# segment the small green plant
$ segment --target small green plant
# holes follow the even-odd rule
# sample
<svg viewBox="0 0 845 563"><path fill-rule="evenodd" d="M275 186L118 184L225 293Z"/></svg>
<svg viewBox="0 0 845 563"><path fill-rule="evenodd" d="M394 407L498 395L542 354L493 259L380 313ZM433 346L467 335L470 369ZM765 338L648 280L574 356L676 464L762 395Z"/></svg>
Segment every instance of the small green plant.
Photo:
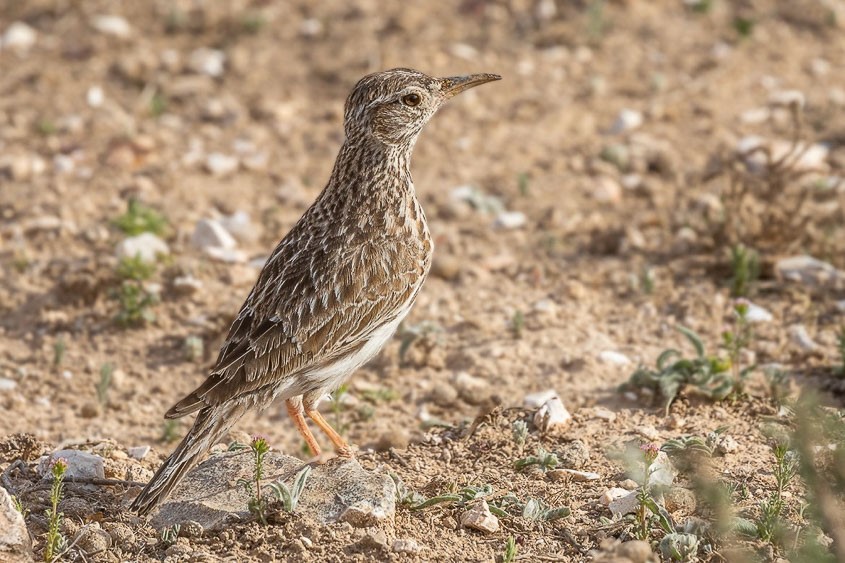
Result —
<svg viewBox="0 0 845 563"><path fill-rule="evenodd" d="M436 505L446 503L462 506L472 501L490 496L494 490L491 484L486 484L479 486L466 486L456 490L438 495L422 501L410 507L411 510L421 510ZM491 505L491 512L497 515L497 511ZM504 515L503 511L499 511L498 515Z"/></svg>
<svg viewBox="0 0 845 563"><path fill-rule="evenodd" d="M700 13L707 13L711 11L712 7L712 0L693 0L686 3L690 8L693 12Z"/></svg>
<svg viewBox="0 0 845 563"><path fill-rule="evenodd" d="M514 338L518 339L522 338L522 336L525 324L525 318L524 314L520 309L514 312L509 325Z"/></svg>
<svg viewBox="0 0 845 563"><path fill-rule="evenodd" d="M655 444L645 444L640 447L642 454L643 474L642 482L637 492L638 505L635 514L635 535L638 539L646 541L650 538L652 521L656 520L665 533L673 533L675 530L668 513L665 508L657 503L652 493L650 478L654 470L654 463L661 449Z"/></svg>
<svg viewBox="0 0 845 563"><path fill-rule="evenodd" d="M143 281L149 279L155 273L156 267L155 263L148 262L143 259L139 253L132 257L125 257L120 260L117 269L118 276L125 280Z"/></svg>
<svg viewBox="0 0 845 563"><path fill-rule="evenodd" d="M349 390L349 385L344 383L337 388L331 396L331 410L334 421L333 427L342 435L348 430L349 424L342 422L344 409L343 398Z"/></svg>
<svg viewBox="0 0 845 563"><path fill-rule="evenodd" d="M378 389L368 389L361 392L362 398L374 404L385 403L391 402L397 399L399 395L394 389L388 388L380 388Z"/></svg>
<svg viewBox="0 0 845 563"><path fill-rule="evenodd" d="M665 535L661 540L659 544L659 548L662 555L666 560L686 563L698 561L697 555L700 547L700 540L697 535L689 533L682 533L672 532Z"/></svg>
<svg viewBox="0 0 845 563"><path fill-rule="evenodd" d="M620 388L623 391L646 388L657 392L665 400L664 407L667 414L673 401L684 387L690 386L698 393L712 400L719 401L724 399L742 385L731 375L731 361L706 354L703 342L695 332L687 328L680 326L676 329L691 343L697 355L692 358L685 358L678 349L665 349L657 358L656 369L650 369L640 366Z"/></svg>
<svg viewBox="0 0 845 563"><path fill-rule="evenodd" d="M734 304L732 313L734 321L734 326L732 330L727 330L722 333L722 347L727 351L733 382L732 392L742 393L745 381L756 366L750 366L742 367L742 352L749 347L753 339L753 334L748 315L750 304L746 299L739 299Z"/></svg>
<svg viewBox="0 0 845 563"><path fill-rule="evenodd" d="M145 232L149 232L159 235L165 234L167 227L167 222L163 215L151 208L141 203L135 199L129 199L127 206L127 211L116 219L114 221L114 225L126 234L130 236L134 236Z"/></svg>
<svg viewBox="0 0 845 563"><path fill-rule="evenodd" d="M245 14L241 20L241 26L244 32L251 34L256 34L267 25L267 19L260 13L254 12L250 12Z"/></svg>
<svg viewBox="0 0 845 563"><path fill-rule="evenodd" d="M191 362L198 362L204 357L204 343L201 337L193 336L187 336L184 341L184 351L186 359Z"/></svg>
<svg viewBox="0 0 845 563"><path fill-rule="evenodd" d="M55 122L47 118L41 118L36 124L36 129L38 133L44 136L54 135L58 130Z"/></svg>
<svg viewBox="0 0 845 563"><path fill-rule="evenodd" d="M13 495L11 497L15 510L21 514L25 519L27 516L29 511L25 508L20 500L17 496Z"/></svg>
<svg viewBox="0 0 845 563"><path fill-rule="evenodd" d="M752 33L755 26L755 21L749 18L743 17L736 17L733 21L733 28L741 37L745 38L749 37Z"/></svg>
<svg viewBox="0 0 845 563"><path fill-rule="evenodd" d="M516 541L514 536L509 536L506 542L504 552L500 559L502 563L513 563L516 559L517 553L518 551Z"/></svg>
<svg viewBox="0 0 845 563"><path fill-rule="evenodd" d="M264 458L270 449L269 445L266 439L262 437L253 437L250 446L254 458L252 479L239 479L238 484L242 486L249 496L248 507L249 512L258 518L261 523L267 525L266 514L267 504L266 499L263 499L261 493L261 480L263 477L264 465Z"/></svg>
<svg viewBox="0 0 845 563"><path fill-rule="evenodd" d="M526 422L520 419L521 420L515 420L512 425L512 434L514 442L516 443L521 454L524 447L528 434L528 426Z"/></svg>
<svg viewBox="0 0 845 563"><path fill-rule="evenodd" d="M123 327L138 326L155 320L155 314L151 309L158 301L157 297L153 294L146 291L141 285L136 282L131 282L127 281L122 283L114 295L120 304L120 309L115 318L116 322Z"/></svg>
<svg viewBox="0 0 845 563"><path fill-rule="evenodd" d="M396 498L396 502L403 506L411 507L420 503L426 500L424 496L409 488L397 474L390 472L389 474L394 483Z"/></svg>
<svg viewBox="0 0 845 563"><path fill-rule="evenodd" d="M541 499L529 498L523 506L522 517L536 521L553 521L562 518L568 517L571 513L571 509L567 507L552 508L545 504Z"/></svg>
<svg viewBox="0 0 845 563"><path fill-rule="evenodd" d="M530 187L529 189L530 177L527 172L523 172L518 174L517 179L518 188L520 193L524 198L530 195Z"/></svg>
<svg viewBox="0 0 845 563"><path fill-rule="evenodd" d="M732 272L731 285L731 295L735 297L747 297L751 292L754 284L760 276L760 269L759 254L753 249L747 247L741 243L731 247L731 268Z"/></svg>
<svg viewBox="0 0 845 563"><path fill-rule="evenodd" d="M66 344L63 338L59 337L54 343L53 352L54 352L53 359L53 366L58 367L62 364L66 350Z"/></svg>
<svg viewBox="0 0 845 563"><path fill-rule="evenodd" d="M269 485L271 489L281 503L283 510L288 513L294 512L311 471L311 465L305 465L295 476L291 487L289 488L283 483L279 481L274 482Z"/></svg>
<svg viewBox="0 0 845 563"><path fill-rule="evenodd" d="M179 421L174 419L168 419L164 421L162 429L162 434L160 440L164 443L170 443L176 440L178 436L179 425Z"/></svg>
<svg viewBox="0 0 845 563"><path fill-rule="evenodd" d="M516 469L521 470L531 466L537 466L544 472L555 468L558 464L559 460L556 454L551 452L548 452L541 447L538 447L536 455L524 457L518 460L514 463Z"/></svg>
<svg viewBox="0 0 845 563"><path fill-rule="evenodd" d="M45 544L44 561L49 563L59 554L64 547L65 540L60 531L61 522L64 514L58 511L58 506L63 494L64 478L68 467L67 462L64 458L60 458L53 461L51 465L52 484L50 492L50 498L51 506L46 512L48 523L48 529Z"/></svg>
<svg viewBox="0 0 845 563"><path fill-rule="evenodd" d="M837 336L837 346L840 359L840 365L838 369L839 375L845 377L845 323L840 328L839 333Z"/></svg>
<svg viewBox="0 0 845 563"><path fill-rule="evenodd" d="M150 98L149 105L150 115L155 118L160 116L165 113L168 107L168 99L164 93L156 91Z"/></svg>
<svg viewBox="0 0 845 563"><path fill-rule="evenodd" d="M175 544L178 538L181 526L179 524L175 524L162 530L160 534L160 538L161 542L168 546Z"/></svg>
<svg viewBox="0 0 845 563"><path fill-rule="evenodd" d="M113 365L109 363L106 363L101 366L99 382L95 385L98 402L102 407L106 407L108 403L108 397L109 391L112 381L112 376L114 369Z"/></svg>

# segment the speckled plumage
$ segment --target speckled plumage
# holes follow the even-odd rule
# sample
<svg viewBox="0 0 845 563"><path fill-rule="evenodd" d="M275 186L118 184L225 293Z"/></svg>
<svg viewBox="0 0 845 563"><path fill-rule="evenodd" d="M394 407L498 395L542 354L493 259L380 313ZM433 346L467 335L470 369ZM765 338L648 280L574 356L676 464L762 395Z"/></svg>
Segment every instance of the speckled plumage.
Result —
<svg viewBox="0 0 845 563"><path fill-rule="evenodd" d="M144 515L161 501L199 459L247 410L266 407L277 397L286 400L291 417L316 455L320 450L302 415L307 415L330 437L339 455L351 455L351 449L316 411L316 404L325 393L335 390L350 374L377 353L409 311L429 271L433 247L425 215L416 197L410 169L411 152L422 128L447 99L468 88L499 78L496 74L436 79L411 69L396 69L367 75L358 82L346 102L344 116L345 139L329 181L321 194L274 250L232 325L208 379L166 413L168 419L199 412L193 427L132 504L132 509Z"/></svg>

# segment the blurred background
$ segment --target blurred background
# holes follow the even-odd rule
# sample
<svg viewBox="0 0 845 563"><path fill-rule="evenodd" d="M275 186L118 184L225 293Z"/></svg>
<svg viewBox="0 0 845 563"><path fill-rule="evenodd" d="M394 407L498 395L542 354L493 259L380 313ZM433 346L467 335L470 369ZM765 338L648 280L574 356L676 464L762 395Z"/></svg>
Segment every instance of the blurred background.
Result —
<svg viewBox="0 0 845 563"><path fill-rule="evenodd" d="M436 241L435 269L414 310L388 348L325 406L353 443L380 451L405 448L433 424L456 425L496 406L521 406L527 393L555 389L579 421L578 435L598 450L645 425L666 436L729 423L748 431L730 470L750 475L765 462L765 442L746 411L677 401L685 425L664 429L662 412L616 390L639 364L651 365L662 350L685 342L672 327L690 326L715 349L733 320L732 299L746 297L761 317L747 364L778 364L788 376L777 384L818 387L829 404L840 405L843 379L834 375L845 349L845 3L837 0L468 0L452 3L412 2L4 0L0 5L0 435L25 431L54 444L106 438L127 446L152 445L151 468L185 431L184 421L163 423L162 413L201 381L267 255L322 189L341 141L344 97L363 74L400 65L438 76L477 72L501 73L503 80L457 97L434 118L417 144L412 171ZM297 454L302 446L280 407L243 420L239 430L268 435L273 446ZM626 412L619 420L591 416L597 405ZM773 382L761 375L748 386L765 396Z"/></svg>

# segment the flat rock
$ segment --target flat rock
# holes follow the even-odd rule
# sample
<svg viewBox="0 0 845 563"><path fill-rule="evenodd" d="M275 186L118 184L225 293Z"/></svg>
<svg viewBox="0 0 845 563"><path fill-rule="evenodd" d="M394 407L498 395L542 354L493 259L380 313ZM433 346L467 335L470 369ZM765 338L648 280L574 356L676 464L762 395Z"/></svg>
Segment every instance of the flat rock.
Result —
<svg viewBox="0 0 845 563"><path fill-rule="evenodd" d="M778 277L785 280L797 282L810 286L822 286L845 283L845 272L840 271L830 264L807 255L798 255L778 260L775 265L775 271Z"/></svg>
<svg viewBox="0 0 845 563"><path fill-rule="evenodd" d="M63 449L54 451L48 456L42 458L37 468L38 474L46 479L52 479L51 472L51 464L58 459L64 459L67 463L66 478L96 478L101 479L105 478L103 457L87 452L76 450Z"/></svg>
<svg viewBox="0 0 845 563"><path fill-rule="evenodd" d="M494 533L499 530L499 522L495 515L491 513L488 503L483 498L470 504L465 512L461 513L460 520L462 526L486 533Z"/></svg>
<svg viewBox="0 0 845 563"><path fill-rule="evenodd" d="M0 487L0 561L12 563L34 561L32 551L31 541L22 515L15 507L11 497L4 487Z"/></svg>
<svg viewBox="0 0 845 563"><path fill-rule="evenodd" d="M223 529L232 522L252 519L247 508L249 497L237 480L252 477L253 459L249 451L223 453L213 456L190 472L170 496L151 517L151 524L158 529L194 521L208 531ZM392 521L395 510L395 485L385 470L365 471L357 460L334 459L313 468L295 511L309 514L316 520L323 523L346 522L356 527L369 527L385 521ZM300 459L270 451L264 459L265 483L280 480L290 485L296 473L304 465Z"/></svg>
<svg viewBox="0 0 845 563"><path fill-rule="evenodd" d="M547 390L540 391L526 395L523 400L523 404L525 408L535 409L540 407L545 403L553 398L558 397L558 393L553 389L545 389Z"/></svg>
<svg viewBox="0 0 845 563"><path fill-rule="evenodd" d="M571 414L563 404L559 397L553 397L547 401L535 412L533 420L534 424L541 432L545 432L567 425L572 418Z"/></svg>
<svg viewBox="0 0 845 563"><path fill-rule="evenodd" d="M138 235L126 238L117 245L116 252L118 258L132 258L139 257L142 261L151 263L156 261L158 255L162 255L166 256L170 252L167 244L161 239L152 233L146 232Z"/></svg>
<svg viewBox="0 0 845 563"><path fill-rule="evenodd" d="M191 240L193 245L198 248L204 250L211 248L234 249L237 245L235 238L219 222L212 219L201 219L196 225Z"/></svg>

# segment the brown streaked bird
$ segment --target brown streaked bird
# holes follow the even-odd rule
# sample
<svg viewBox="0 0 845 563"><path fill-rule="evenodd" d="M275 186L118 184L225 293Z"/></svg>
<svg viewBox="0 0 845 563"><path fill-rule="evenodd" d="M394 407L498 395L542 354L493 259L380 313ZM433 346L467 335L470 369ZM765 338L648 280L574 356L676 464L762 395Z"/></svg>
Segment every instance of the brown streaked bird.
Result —
<svg viewBox="0 0 845 563"><path fill-rule="evenodd" d="M399 68L367 75L357 83L345 104L344 120L345 138L326 188L273 251L232 325L208 379L166 413L166 418L177 418L197 412L194 425L135 500L130 509L144 515L162 501L211 446L216 443L247 410L264 408L277 398L285 400L290 417L314 454L320 456L320 447L306 424L306 415L329 437L339 457L352 457L352 449L316 409L317 403L383 347L410 309L429 271L433 247L425 216L416 195L410 169L412 149L425 124L448 99L472 87L501 78L495 74L480 74L436 79L415 70Z"/></svg>

